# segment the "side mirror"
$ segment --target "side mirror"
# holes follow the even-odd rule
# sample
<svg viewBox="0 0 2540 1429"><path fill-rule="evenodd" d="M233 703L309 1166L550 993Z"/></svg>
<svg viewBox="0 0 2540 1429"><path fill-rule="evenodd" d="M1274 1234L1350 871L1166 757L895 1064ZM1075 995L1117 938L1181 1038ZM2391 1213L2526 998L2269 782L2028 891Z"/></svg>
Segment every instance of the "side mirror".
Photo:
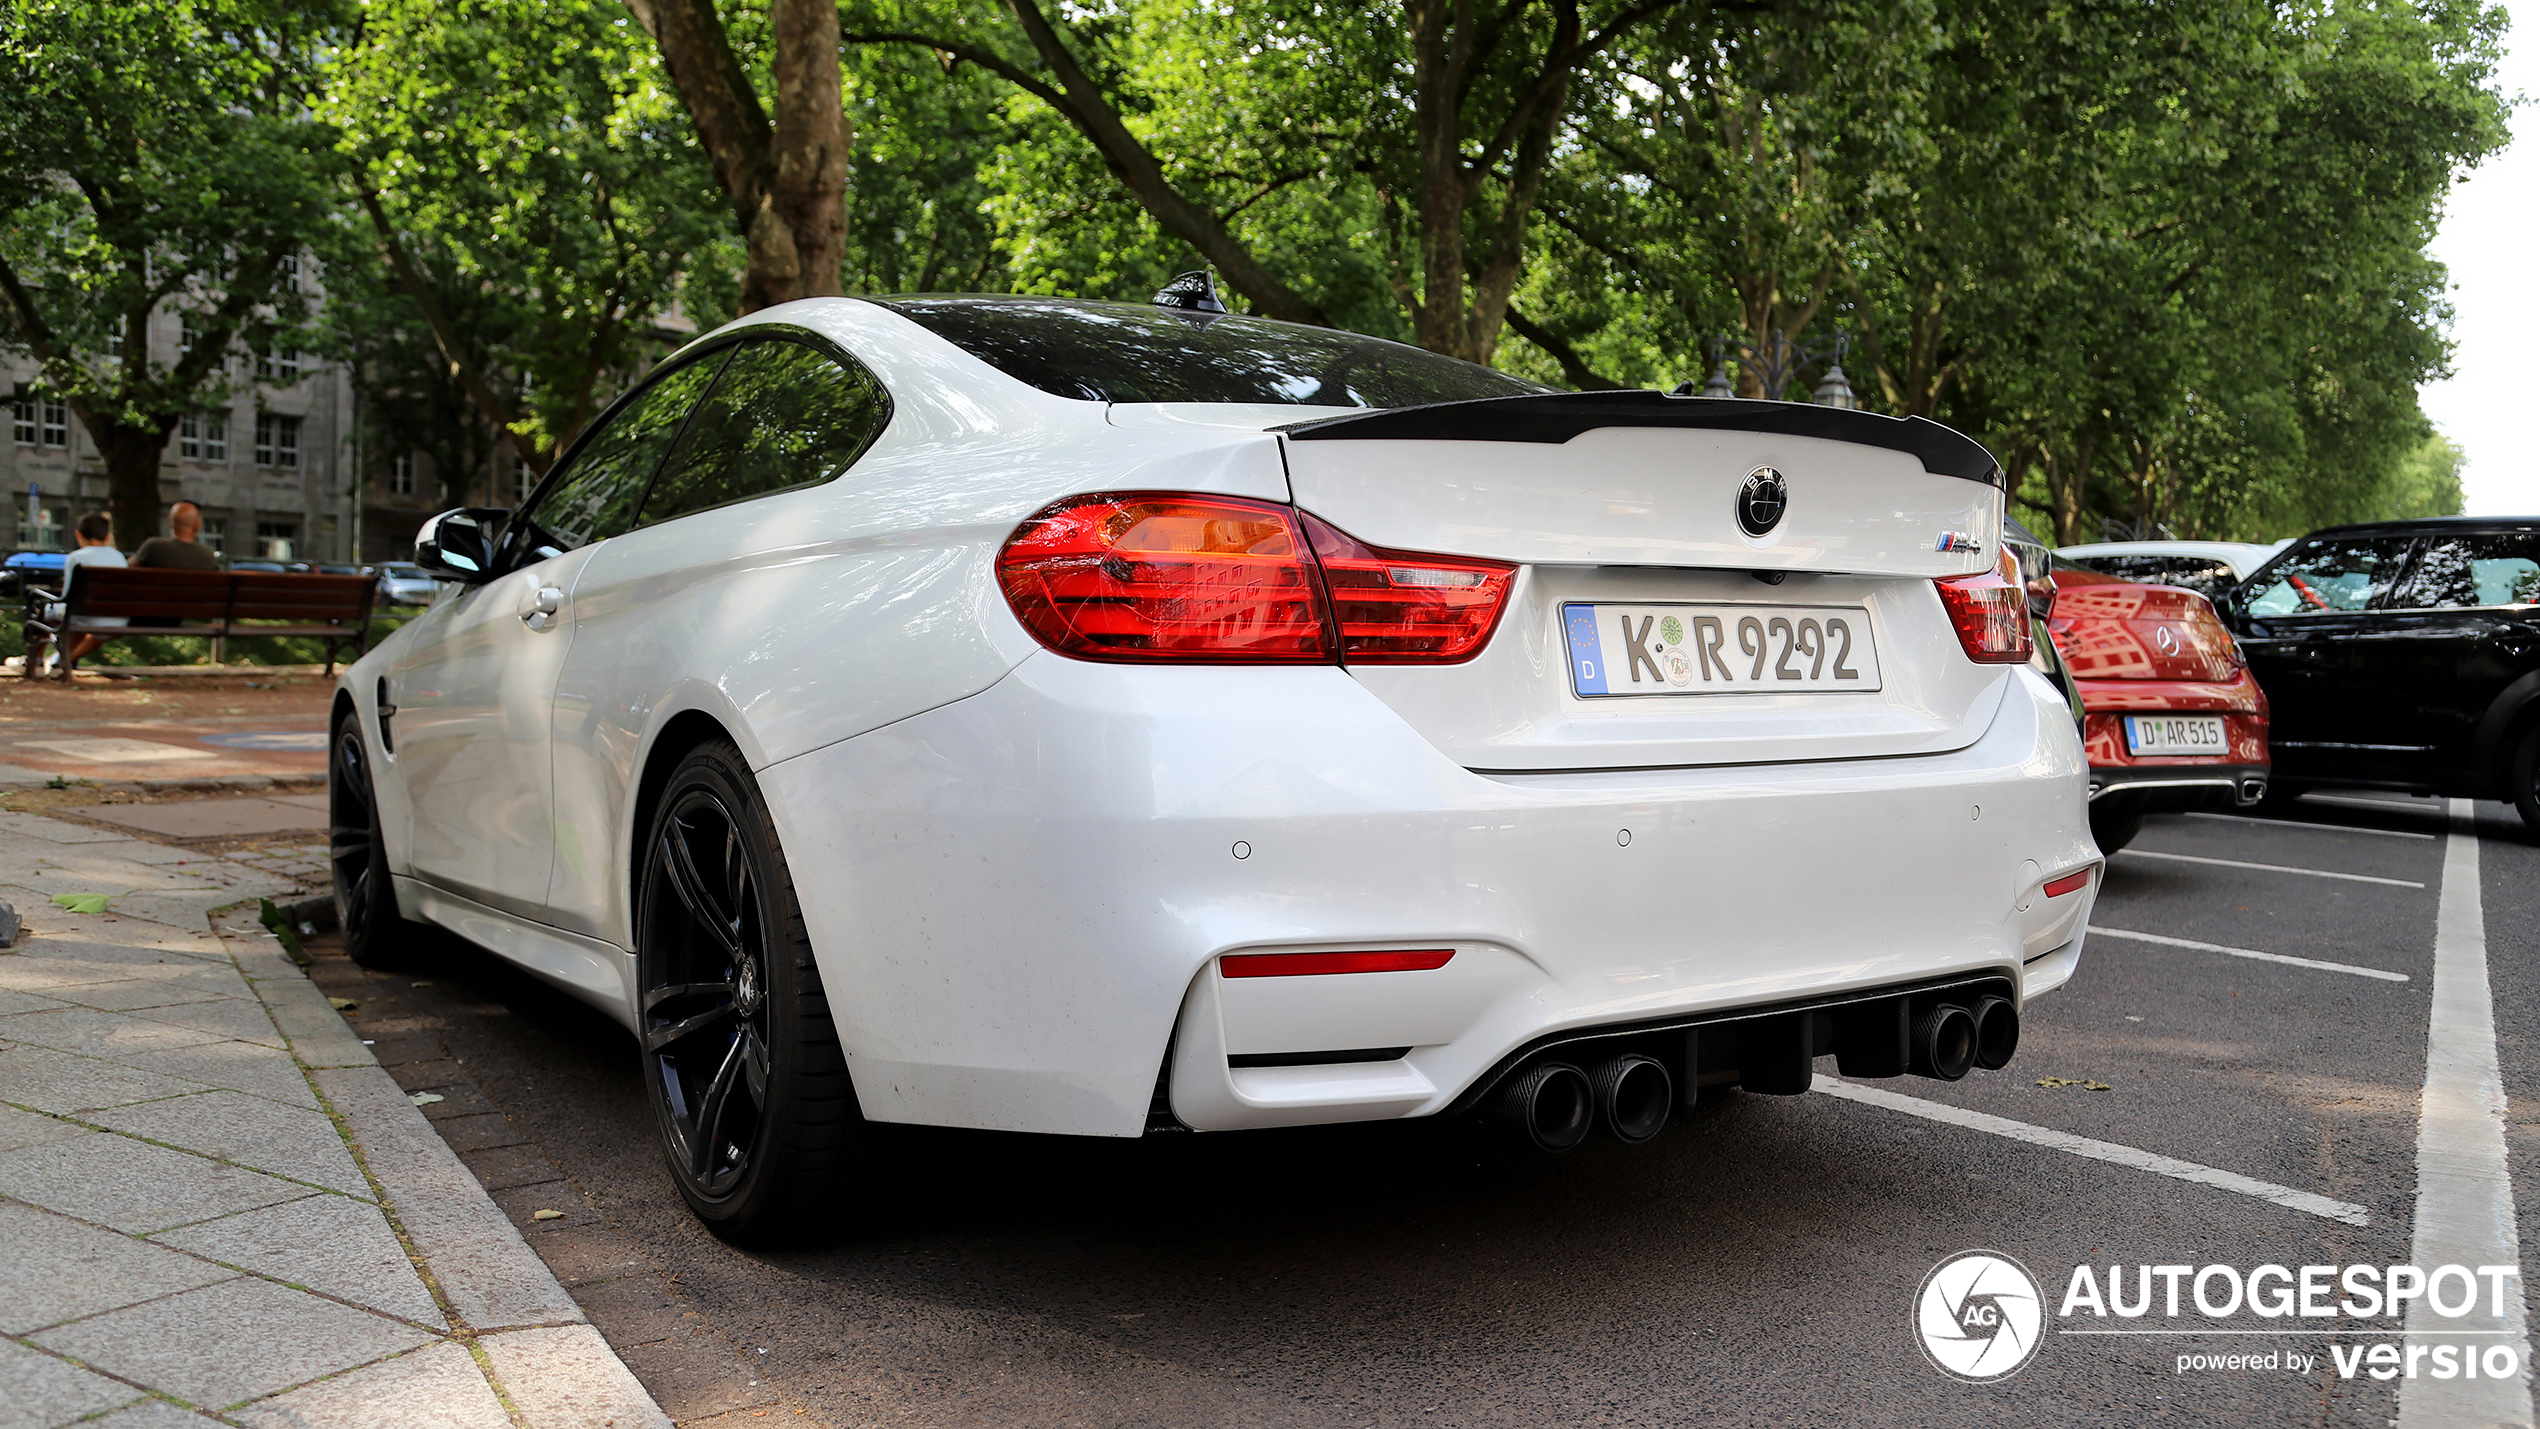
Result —
<svg viewBox="0 0 2540 1429"><path fill-rule="evenodd" d="M413 562L434 579L473 585L492 579L496 525L510 515L508 508L459 508L430 517L417 531Z"/></svg>

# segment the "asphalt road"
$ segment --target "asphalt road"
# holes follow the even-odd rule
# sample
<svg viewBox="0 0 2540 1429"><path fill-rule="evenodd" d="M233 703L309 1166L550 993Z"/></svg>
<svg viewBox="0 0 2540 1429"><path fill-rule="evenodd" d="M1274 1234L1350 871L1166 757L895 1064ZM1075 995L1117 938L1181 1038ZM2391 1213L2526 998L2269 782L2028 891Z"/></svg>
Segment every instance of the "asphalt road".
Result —
<svg viewBox="0 0 2540 1429"><path fill-rule="evenodd" d="M461 946L407 975L366 974L335 956L318 967L404 1085L443 1097L427 1108L645 1381L681 1423L997 1425L2099 1424L2155 1418L2202 1424L2388 1424L2398 1412L2395 1384L2334 1373L2328 1348L2380 1342L2351 1332L2258 1338L2058 1335L2053 1312L2076 1265L2390 1264L2409 1261L2445 814L2440 800L2309 798L2283 818L2159 817L2109 868L2098 927L2404 974L2403 981L2098 935L2071 986L2032 1005L2016 1062L1952 1085L1912 1078L1869 1085L1917 1099L1923 1115L1829 1096L1715 1094L1642 1149L1601 1141L1550 1159L1452 1125L1418 1124L1107 1143L936 1133L907 1220L783 1255L736 1252L697 1228L662 1174L628 1039L602 1018ZM2540 1214L2540 946L2540 851L2505 805L2476 806L2486 935L2526 1260ZM2036 1360L2007 1382L1970 1386L1936 1373L1917 1346L1910 1307L1935 1263L1972 1247L2007 1253L2045 1282L2049 1325ZM1965 1108L2351 1203L2365 1225L1932 1117ZM2319 1367L2177 1372L2179 1354L2292 1350Z"/></svg>

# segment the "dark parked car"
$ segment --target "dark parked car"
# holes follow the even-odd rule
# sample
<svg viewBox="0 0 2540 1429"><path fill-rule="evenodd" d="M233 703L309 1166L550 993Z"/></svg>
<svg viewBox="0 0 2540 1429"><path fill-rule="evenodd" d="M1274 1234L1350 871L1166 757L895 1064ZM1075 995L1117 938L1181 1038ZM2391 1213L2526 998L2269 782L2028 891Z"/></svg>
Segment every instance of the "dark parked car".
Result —
<svg viewBox="0 0 2540 1429"><path fill-rule="evenodd" d="M2230 594L2223 610L2272 705L2276 793L2290 795L2306 785L2334 783L2467 797L2510 799L2533 830L2540 833L2540 518L2460 518L2335 527L2299 540Z"/></svg>

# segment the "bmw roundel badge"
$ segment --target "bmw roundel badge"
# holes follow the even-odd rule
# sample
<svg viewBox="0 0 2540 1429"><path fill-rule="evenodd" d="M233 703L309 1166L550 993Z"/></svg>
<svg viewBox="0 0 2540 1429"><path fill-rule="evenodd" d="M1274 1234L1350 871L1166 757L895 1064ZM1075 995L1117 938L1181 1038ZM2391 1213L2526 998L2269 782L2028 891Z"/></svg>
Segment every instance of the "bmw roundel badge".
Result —
<svg viewBox="0 0 2540 1429"><path fill-rule="evenodd" d="M1747 478L1736 499L1736 515L1739 526L1749 537L1760 537L1771 531L1783 517L1787 507L1787 485L1782 473L1772 466L1756 468Z"/></svg>

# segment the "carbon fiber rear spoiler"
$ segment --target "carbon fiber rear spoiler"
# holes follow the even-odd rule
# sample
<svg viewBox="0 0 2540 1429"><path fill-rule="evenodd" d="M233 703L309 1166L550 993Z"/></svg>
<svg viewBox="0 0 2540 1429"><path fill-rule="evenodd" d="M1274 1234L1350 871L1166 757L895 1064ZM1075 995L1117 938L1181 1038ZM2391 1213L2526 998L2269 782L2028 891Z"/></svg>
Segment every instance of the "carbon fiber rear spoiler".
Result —
<svg viewBox="0 0 2540 1429"><path fill-rule="evenodd" d="M1610 426L1744 431L1824 439L1893 450L1916 456L1926 471L2005 488L2003 470L1984 446L1947 426L1919 417L1895 418L1865 411L1789 402L1671 396L1654 390L1523 395L1375 410L1274 428L1293 440L1426 440L1564 443L1586 431Z"/></svg>

